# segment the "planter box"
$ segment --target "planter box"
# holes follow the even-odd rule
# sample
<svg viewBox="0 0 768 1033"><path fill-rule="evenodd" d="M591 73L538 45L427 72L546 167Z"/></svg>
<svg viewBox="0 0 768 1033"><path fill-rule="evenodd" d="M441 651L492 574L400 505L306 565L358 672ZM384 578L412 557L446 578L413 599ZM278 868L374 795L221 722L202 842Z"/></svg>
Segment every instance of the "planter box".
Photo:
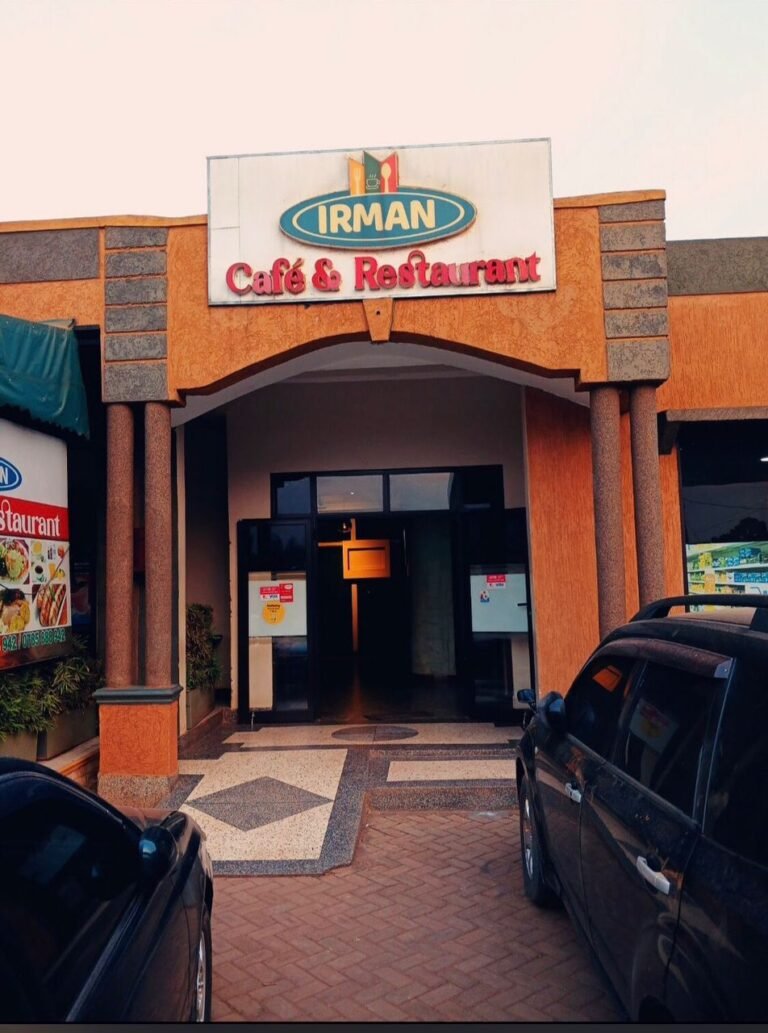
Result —
<svg viewBox="0 0 768 1033"><path fill-rule="evenodd" d="M60 714L56 717L54 726L47 731L39 734L37 746L37 760L46 760L59 755L92 738L98 734L98 708L94 705L84 710L72 711Z"/></svg>
<svg viewBox="0 0 768 1033"><path fill-rule="evenodd" d="M34 732L23 732L6 738L0 742L0 756L13 757L33 761L37 760L37 747L38 733Z"/></svg>
<svg viewBox="0 0 768 1033"><path fill-rule="evenodd" d="M214 689L197 688L193 689L187 689L186 699L187 713L187 728L191 729L210 713L215 704L215 693Z"/></svg>

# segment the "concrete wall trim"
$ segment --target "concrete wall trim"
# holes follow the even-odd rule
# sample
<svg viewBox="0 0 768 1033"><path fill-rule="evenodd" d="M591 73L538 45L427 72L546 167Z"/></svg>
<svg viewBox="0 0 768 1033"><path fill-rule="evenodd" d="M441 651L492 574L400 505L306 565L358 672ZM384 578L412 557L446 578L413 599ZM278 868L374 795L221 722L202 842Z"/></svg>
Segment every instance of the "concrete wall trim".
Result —
<svg viewBox="0 0 768 1033"><path fill-rule="evenodd" d="M0 232L0 283L7 284L96 279L99 275L99 232L95 229L74 229L70 230L50 230L37 233L27 232L12 233Z"/></svg>
<svg viewBox="0 0 768 1033"><path fill-rule="evenodd" d="M672 241L668 244L669 284L669 293L676 296L687 295L768 292L768 237L726 238L711 240Z"/></svg>
<svg viewBox="0 0 768 1033"><path fill-rule="evenodd" d="M124 361L161 359L167 357L167 335L163 333L144 333L140 334L107 334L105 338L105 361Z"/></svg>
<svg viewBox="0 0 768 1033"><path fill-rule="evenodd" d="M168 397L168 379L166 362L140 362L111 363L104 368L103 401L110 402L166 401Z"/></svg>

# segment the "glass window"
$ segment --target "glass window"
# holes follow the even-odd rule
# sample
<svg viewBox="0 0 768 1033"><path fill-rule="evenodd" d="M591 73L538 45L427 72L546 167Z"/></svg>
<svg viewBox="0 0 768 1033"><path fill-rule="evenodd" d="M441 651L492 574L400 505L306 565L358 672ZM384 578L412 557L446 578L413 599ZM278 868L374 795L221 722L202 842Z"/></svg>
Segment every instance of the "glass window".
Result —
<svg viewBox="0 0 768 1033"><path fill-rule="evenodd" d="M453 472L391 474L389 482L390 490L390 510L395 511L432 511L449 509L454 476Z"/></svg>
<svg viewBox="0 0 768 1033"><path fill-rule="evenodd" d="M716 694L716 684L709 679L649 662L645 667L617 742L614 758L615 765L643 785L687 814L692 816L701 753L712 704Z"/></svg>
<svg viewBox="0 0 768 1033"><path fill-rule="evenodd" d="M317 509L319 513L348 512L367 512L383 510L383 477L379 474L372 475L366 474L357 475L352 474L317 476Z"/></svg>
<svg viewBox="0 0 768 1033"><path fill-rule="evenodd" d="M311 510L311 485L309 476L289 476L277 476L273 479L275 495L275 515L290 515L309 514Z"/></svg>
<svg viewBox="0 0 768 1033"><path fill-rule="evenodd" d="M55 1006L56 1014L63 1017L113 932L135 889L138 876L138 851L130 836L108 818L92 813L83 802L64 794L34 800L35 784L24 794L33 800L2 819L3 832L0 841L0 927Z"/></svg>
<svg viewBox="0 0 768 1033"><path fill-rule="evenodd" d="M764 677L758 672L735 688L728 700L714 757L712 782L707 807L708 830L714 840L743 857L768 867L768 736L765 731L768 714L768 696L765 691Z"/></svg>
<svg viewBox="0 0 768 1033"><path fill-rule="evenodd" d="M566 698L567 731L585 745L603 757L608 756L614 741L623 705L626 698L630 675L635 663L633 658L603 655L593 661L577 679Z"/></svg>

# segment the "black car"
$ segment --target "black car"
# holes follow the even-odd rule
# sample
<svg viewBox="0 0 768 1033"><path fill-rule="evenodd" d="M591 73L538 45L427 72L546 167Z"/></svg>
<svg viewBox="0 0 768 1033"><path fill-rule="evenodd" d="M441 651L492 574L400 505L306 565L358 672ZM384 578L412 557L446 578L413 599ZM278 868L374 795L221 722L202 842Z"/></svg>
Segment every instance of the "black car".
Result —
<svg viewBox="0 0 768 1033"><path fill-rule="evenodd" d="M535 705L529 695L519 694L536 711L520 742L517 766L524 890L531 900L543 906L561 900L587 939L630 1018L642 1021L766 1021L768 997L762 983L768 951L768 599L762 596L697 596L660 600L608 636L578 675L566 698L552 692ZM720 609L669 615L673 607L716 604Z"/></svg>
<svg viewBox="0 0 768 1033"><path fill-rule="evenodd" d="M212 868L199 827L181 812L119 810L59 774L34 763L0 758L0 1021L209 1021L211 1002L211 914L213 894Z"/></svg>

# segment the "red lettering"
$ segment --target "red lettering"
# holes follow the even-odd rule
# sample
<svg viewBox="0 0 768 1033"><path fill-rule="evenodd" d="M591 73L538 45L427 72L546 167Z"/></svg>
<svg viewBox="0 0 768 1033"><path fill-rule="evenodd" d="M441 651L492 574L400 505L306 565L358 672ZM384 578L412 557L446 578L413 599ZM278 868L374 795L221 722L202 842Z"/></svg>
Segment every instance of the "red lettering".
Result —
<svg viewBox="0 0 768 1033"><path fill-rule="evenodd" d="M272 295L272 282L270 274L265 271L257 271L253 277L253 292L259 295Z"/></svg>
<svg viewBox="0 0 768 1033"><path fill-rule="evenodd" d="M446 264L442 262L434 262L430 278L430 284L435 287L450 286L450 278L448 268Z"/></svg>
<svg viewBox="0 0 768 1033"><path fill-rule="evenodd" d="M415 273L411 263L403 263L398 268L398 282L400 287L407 289L413 287L415 283Z"/></svg>
<svg viewBox="0 0 768 1033"><path fill-rule="evenodd" d="M285 282L286 289L292 294L302 293L306 286L306 277L300 267L303 263L303 259L299 258L294 264L292 268L286 273Z"/></svg>
<svg viewBox="0 0 768 1033"><path fill-rule="evenodd" d="M379 285L376 280L376 273L378 265L376 259L369 257L355 256L355 290L364 290L366 286L373 290L380 290Z"/></svg>
<svg viewBox="0 0 768 1033"><path fill-rule="evenodd" d="M251 284L247 283L242 286L238 285L236 277L240 273L249 279L253 274L253 269L246 263L240 262L234 264L228 268L225 279L228 287L232 292L240 296L247 294L252 290Z"/></svg>
<svg viewBox="0 0 768 1033"><path fill-rule="evenodd" d="M398 281L398 275L396 269L391 265L385 264L379 267L377 274L377 281L380 288L389 289L395 287Z"/></svg>
<svg viewBox="0 0 768 1033"><path fill-rule="evenodd" d="M535 252L526 258L529 277L532 282L538 282L541 278L537 270L538 263L542 260L538 257Z"/></svg>
<svg viewBox="0 0 768 1033"><path fill-rule="evenodd" d="M505 266L502 261L496 259L492 259L487 261L485 279L488 284L502 283L506 282Z"/></svg>
<svg viewBox="0 0 768 1033"><path fill-rule="evenodd" d="M506 274L508 283L525 282L528 280L528 268L526 260L516 257L506 261Z"/></svg>
<svg viewBox="0 0 768 1033"><path fill-rule="evenodd" d="M272 293L277 294L283 294L283 275L290 267L290 262L285 258L282 257L275 260L272 267L272 284L273 286Z"/></svg>

